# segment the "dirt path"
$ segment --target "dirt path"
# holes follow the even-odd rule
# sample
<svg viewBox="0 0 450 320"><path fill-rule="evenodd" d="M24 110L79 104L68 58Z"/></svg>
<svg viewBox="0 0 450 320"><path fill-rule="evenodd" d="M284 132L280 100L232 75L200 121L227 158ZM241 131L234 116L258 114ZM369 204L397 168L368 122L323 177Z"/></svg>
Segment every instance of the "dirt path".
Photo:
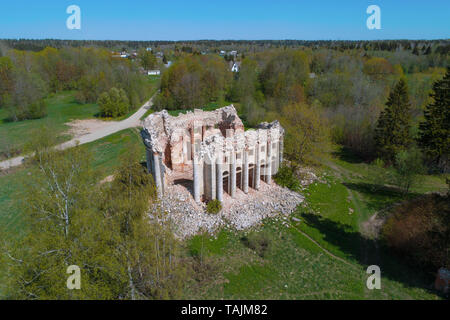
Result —
<svg viewBox="0 0 450 320"><path fill-rule="evenodd" d="M102 138L128 128L139 127L141 124L141 118L148 110L152 105L153 97L128 118L121 121L104 121L92 119L86 120L77 120L67 124L72 126L71 133L75 134L75 137L69 141L56 146L57 149L62 150L72 147L78 144L85 144ZM20 156L2 161L0 163L0 170L4 170L21 165L27 156Z"/></svg>

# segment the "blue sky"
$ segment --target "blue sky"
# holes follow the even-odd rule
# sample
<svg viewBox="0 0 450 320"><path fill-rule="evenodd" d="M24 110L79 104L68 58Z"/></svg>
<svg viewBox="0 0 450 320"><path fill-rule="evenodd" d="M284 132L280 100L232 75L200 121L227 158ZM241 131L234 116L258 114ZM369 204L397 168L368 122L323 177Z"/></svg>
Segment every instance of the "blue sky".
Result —
<svg viewBox="0 0 450 320"><path fill-rule="evenodd" d="M310 40L323 39L327 40L390 39L427 39L450 38L450 1L446 0L302 0L219 0L157 0L110 1L100 0L42 0L38 1L20 0L0 0L0 38L56 38L60 39L170 40L227 39L301 39ZM366 8L373 3L381 8L381 30L368 30L366 26L367 15ZM66 21L69 16L66 12L66 8L73 3L81 8L81 30L67 30Z"/></svg>

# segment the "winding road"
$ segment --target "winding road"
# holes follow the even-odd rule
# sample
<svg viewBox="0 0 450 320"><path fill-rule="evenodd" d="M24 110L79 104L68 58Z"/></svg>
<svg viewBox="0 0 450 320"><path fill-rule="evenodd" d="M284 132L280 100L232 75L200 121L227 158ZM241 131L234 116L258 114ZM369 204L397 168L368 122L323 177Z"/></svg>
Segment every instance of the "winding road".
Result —
<svg viewBox="0 0 450 320"><path fill-rule="evenodd" d="M105 120L105 125L90 132L84 135L80 136L56 146L56 149L62 150L76 146L78 144L84 144L89 143L125 129L129 128L138 127L141 125L141 117L151 108L154 95L150 100L149 100L142 106L132 115L126 119L121 121L107 122ZM24 156L20 156L8 159L0 162L0 170L5 170L22 164L26 157L28 157L31 155L26 155Z"/></svg>

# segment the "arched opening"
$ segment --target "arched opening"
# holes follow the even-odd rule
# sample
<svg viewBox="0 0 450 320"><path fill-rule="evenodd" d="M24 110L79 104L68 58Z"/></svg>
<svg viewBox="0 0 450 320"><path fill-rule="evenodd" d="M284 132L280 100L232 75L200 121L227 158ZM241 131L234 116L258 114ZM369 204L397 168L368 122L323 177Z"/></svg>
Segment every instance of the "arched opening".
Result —
<svg viewBox="0 0 450 320"><path fill-rule="evenodd" d="M249 187L254 188L255 186L255 177L254 179L255 171L255 167L254 165L250 165L249 168Z"/></svg>
<svg viewBox="0 0 450 320"><path fill-rule="evenodd" d="M242 167L237 167L236 172L236 187L242 189Z"/></svg>
<svg viewBox="0 0 450 320"><path fill-rule="evenodd" d="M226 170L223 174L223 191L229 194L230 193L229 190L229 172L227 171Z"/></svg>

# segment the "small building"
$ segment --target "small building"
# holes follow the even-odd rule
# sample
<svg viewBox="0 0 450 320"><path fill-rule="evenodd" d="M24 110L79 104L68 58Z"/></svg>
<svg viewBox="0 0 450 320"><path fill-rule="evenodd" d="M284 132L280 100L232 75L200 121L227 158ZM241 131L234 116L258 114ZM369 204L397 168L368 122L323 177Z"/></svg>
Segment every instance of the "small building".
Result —
<svg viewBox="0 0 450 320"><path fill-rule="evenodd" d="M198 203L214 199L222 201L226 192L231 198L235 198L237 187L247 195L250 187L256 190L260 190L261 180L270 184L273 176L277 173L283 160L283 144L284 130L278 121L270 123L261 123L257 129L244 130L244 126L233 105L210 111L196 110L174 117L168 114L166 110L149 115L143 122L143 127L141 134L146 150L148 172L152 174L157 188L158 194L162 197L166 186L177 184L183 185L190 190L194 200Z"/></svg>
<svg viewBox="0 0 450 320"><path fill-rule="evenodd" d="M160 70L148 70L147 73L149 75L160 75Z"/></svg>

